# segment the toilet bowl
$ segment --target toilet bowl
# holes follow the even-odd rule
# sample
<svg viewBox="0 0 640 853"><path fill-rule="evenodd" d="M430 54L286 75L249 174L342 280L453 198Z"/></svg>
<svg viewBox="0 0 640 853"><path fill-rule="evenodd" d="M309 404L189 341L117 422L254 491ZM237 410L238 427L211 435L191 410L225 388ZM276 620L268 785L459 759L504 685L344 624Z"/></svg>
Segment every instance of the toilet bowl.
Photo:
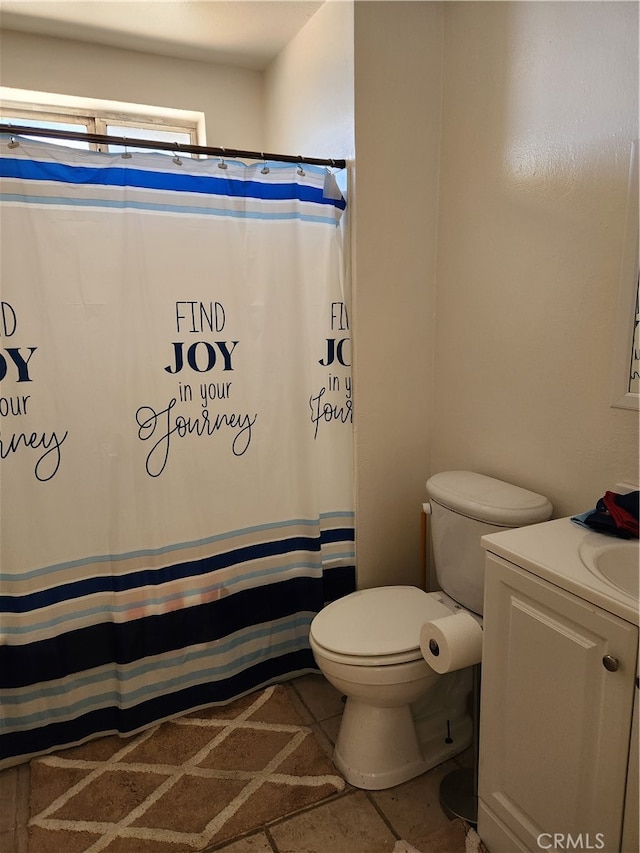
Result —
<svg viewBox="0 0 640 853"><path fill-rule="evenodd" d="M426 484L431 503L423 506L431 513L431 535L439 591L427 593L413 586L392 586L361 590L330 603L313 618L310 631L310 643L317 665L330 683L347 696L333 760L350 784L363 789L384 789L411 779L467 748L473 736L469 697L473 683L471 667L436 675L422 655L419 641L421 626L430 621L465 610L481 623L484 585L484 553L479 540L485 534L548 520L553 508L544 496L472 471L450 471L433 475Z"/></svg>
<svg viewBox="0 0 640 853"><path fill-rule="evenodd" d="M440 593L427 593L415 587L393 586L359 591L340 599L320 612L311 623L310 642L317 664L329 682L347 697L334 754L334 763L351 785L370 790L388 788L415 777L467 747L471 739L471 722L467 712L467 695L471 686L468 673L435 674L422 655L419 645L420 628L426 621L453 614L453 605Z"/></svg>

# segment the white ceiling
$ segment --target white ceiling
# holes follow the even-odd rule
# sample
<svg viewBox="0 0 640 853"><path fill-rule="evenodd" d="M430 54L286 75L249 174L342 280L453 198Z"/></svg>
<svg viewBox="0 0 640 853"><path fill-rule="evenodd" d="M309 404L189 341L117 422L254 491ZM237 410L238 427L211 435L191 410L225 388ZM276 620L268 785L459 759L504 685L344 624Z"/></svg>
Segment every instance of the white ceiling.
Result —
<svg viewBox="0 0 640 853"><path fill-rule="evenodd" d="M69 0L62 2L55 0L0 0L0 26L6 29L59 37L189 59L210 61L259 70L264 69L320 8L325 0L199 0Z"/></svg>

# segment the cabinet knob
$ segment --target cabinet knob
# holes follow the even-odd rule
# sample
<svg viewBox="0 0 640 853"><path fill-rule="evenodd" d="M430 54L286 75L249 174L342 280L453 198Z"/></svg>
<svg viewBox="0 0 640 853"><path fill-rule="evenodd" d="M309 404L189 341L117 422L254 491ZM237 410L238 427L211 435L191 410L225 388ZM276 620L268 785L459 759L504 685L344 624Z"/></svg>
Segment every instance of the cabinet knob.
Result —
<svg viewBox="0 0 640 853"><path fill-rule="evenodd" d="M617 671L619 667L619 663L618 659L610 655L605 655L602 660L603 665L605 669L611 672Z"/></svg>

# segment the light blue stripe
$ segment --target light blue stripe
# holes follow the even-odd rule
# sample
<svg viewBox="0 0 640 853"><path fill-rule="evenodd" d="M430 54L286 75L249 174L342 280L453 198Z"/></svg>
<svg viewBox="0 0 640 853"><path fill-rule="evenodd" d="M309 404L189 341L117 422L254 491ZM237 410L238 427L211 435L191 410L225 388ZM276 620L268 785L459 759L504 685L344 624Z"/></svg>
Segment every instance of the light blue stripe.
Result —
<svg viewBox="0 0 640 853"><path fill-rule="evenodd" d="M9 705L22 704L42 698L54 698L67 694L69 690L93 686L115 676L120 682L125 683L150 673L175 667L176 661L184 656L184 649L177 649L160 658L155 657L143 661L133 668L119 670L115 664L111 664L100 672L79 677L66 677L53 686L37 688L28 693L21 689L3 691L2 703ZM301 611L283 622L271 622L259 627L253 626L222 641L211 641L206 648L194 650L191 646L184 659L184 666L215 656L224 655L234 651L239 654L243 645L296 629L302 632L302 637L307 637L310 624L315 614Z"/></svg>
<svg viewBox="0 0 640 853"><path fill-rule="evenodd" d="M294 519L276 522L269 522L262 524L210 536L202 539L182 542L156 548L143 549L119 554L110 554L95 556L54 564L29 571L22 571L17 577L16 574L0 573L0 582L20 582L34 578L43 577L58 571L89 565L95 563L111 562L115 563L135 558L157 556L223 541L253 533L299 525L304 526L320 526L317 519ZM328 519L334 517L354 517L354 512L348 512L325 513L320 515L320 519Z"/></svg>
<svg viewBox="0 0 640 853"><path fill-rule="evenodd" d="M330 552L327 556L327 560L333 562L333 561L342 559L351 560L355 559L355 549L349 550L351 551L335 552L336 553ZM324 560L323 562L323 569L324 567Z"/></svg>
<svg viewBox="0 0 640 853"><path fill-rule="evenodd" d="M336 511L324 513L320 513L319 516L320 519L338 518L348 518L355 519L355 512L351 510L346 510L344 511Z"/></svg>
<svg viewBox="0 0 640 853"><path fill-rule="evenodd" d="M241 671L256 661L278 657L291 651L308 648L308 639L307 635L298 638L269 646L269 655L263 649L242 656L241 660L223 666L211 667L171 679L167 681L145 686L124 695L119 691L110 691L58 708L47 708L47 721L63 718L71 719L81 713L85 713L98 707L107 707L111 704L122 707L134 705L141 701L174 692L204 681L220 681L222 676L227 678ZM0 729L6 728L12 732L42 725L42 712L32 714L0 721ZM67 685L66 693L74 686Z"/></svg>
<svg viewBox="0 0 640 853"><path fill-rule="evenodd" d="M0 193L0 201L18 203L42 205L67 206L79 208L129 209L142 210L165 213L191 214L246 219L253 219L275 221L286 221L297 220L334 226L338 223L336 218L317 215L305 214L298 211L282 212L266 212L245 210L241 211L229 209L163 204L159 204L129 200L122 201L106 199L80 199L60 197L32 196L24 194L6 193Z"/></svg>

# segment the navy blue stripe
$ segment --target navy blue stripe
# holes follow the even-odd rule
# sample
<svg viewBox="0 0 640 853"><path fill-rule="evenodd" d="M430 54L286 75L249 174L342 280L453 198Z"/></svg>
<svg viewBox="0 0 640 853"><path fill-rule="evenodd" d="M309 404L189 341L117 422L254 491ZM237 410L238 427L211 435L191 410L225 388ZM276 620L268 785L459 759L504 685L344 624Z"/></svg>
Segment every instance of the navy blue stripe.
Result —
<svg viewBox="0 0 640 853"><path fill-rule="evenodd" d="M336 567L324 573L323 580L323 586L324 602L329 603L356 590L356 573L355 566L344 566L342 567Z"/></svg>
<svg viewBox="0 0 640 853"><path fill-rule="evenodd" d="M324 196L322 189L298 183L270 184L254 181L244 181L230 178L150 171L111 166L105 167L91 167L4 158L0 158L0 177L62 182L66 184L75 184L122 187L133 187L156 190L197 193L209 195L270 200L295 200L333 206L343 211L347 205L343 197L336 199Z"/></svg>
<svg viewBox="0 0 640 853"><path fill-rule="evenodd" d="M62 748L85 738L115 731L125 734L149 725L160 719L188 712L199 706L217 703L226 703L268 682L280 681L303 670L318 669L309 648L263 661L223 681L195 686L146 701L131 708L123 709L113 706L93 711L72 720L48 724L34 730L11 732L0 737L0 760L46 751L56 747Z"/></svg>
<svg viewBox="0 0 640 853"><path fill-rule="evenodd" d="M322 544L339 542L343 541L348 542L355 542L355 530L352 526L351 528L339 528L323 530L320 533L320 540Z"/></svg>
<svg viewBox="0 0 640 853"><path fill-rule="evenodd" d="M179 610L121 623L106 622L72 631L57 637L22 645L0 645L0 688L18 688L60 678L110 664L126 665L144 658L214 641L251 626L275 620L301 612L319 612L325 600L322 578L299 577L266 586L248 589L214 601Z"/></svg>
<svg viewBox="0 0 640 853"><path fill-rule="evenodd" d="M328 531L317 537L295 537L247 546L197 560L155 569L144 569L121 576L113 575L96 577L75 581L21 596L0 596L0 611L8 613L28 613L54 604L104 592L119 593L145 586L158 586L176 580L200 576L249 561L300 551L319 553L323 542L333 542L342 540L345 535L333 535L333 531Z"/></svg>

